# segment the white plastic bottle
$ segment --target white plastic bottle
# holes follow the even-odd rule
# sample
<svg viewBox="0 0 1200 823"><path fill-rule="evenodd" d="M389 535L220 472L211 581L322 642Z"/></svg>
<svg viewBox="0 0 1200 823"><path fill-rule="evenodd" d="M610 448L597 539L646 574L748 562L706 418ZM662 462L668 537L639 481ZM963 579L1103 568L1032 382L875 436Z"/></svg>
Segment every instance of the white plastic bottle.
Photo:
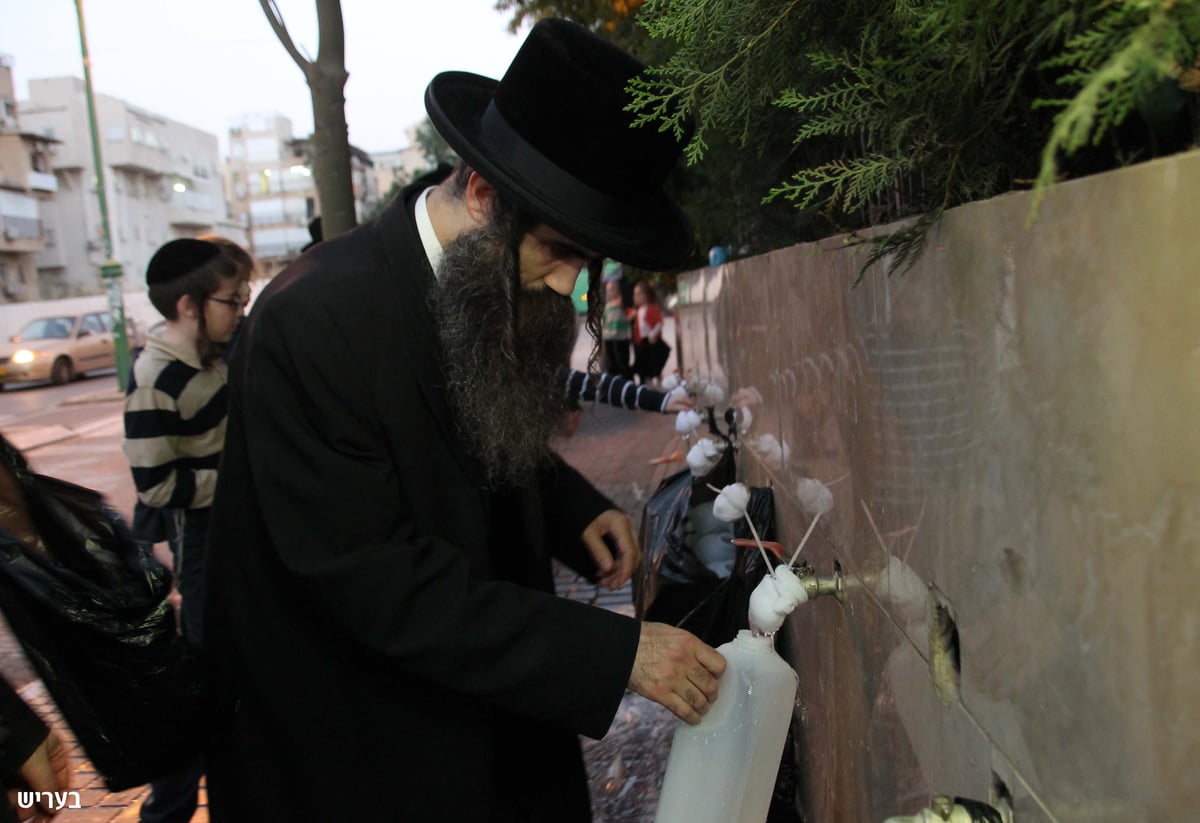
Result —
<svg viewBox="0 0 1200 823"><path fill-rule="evenodd" d="M656 823L763 823L766 819L798 687L798 676L775 651L772 636L757 636L744 629L734 639L718 648L728 664L719 681L719 697L696 727L680 722L673 740L655 819Z"/></svg>

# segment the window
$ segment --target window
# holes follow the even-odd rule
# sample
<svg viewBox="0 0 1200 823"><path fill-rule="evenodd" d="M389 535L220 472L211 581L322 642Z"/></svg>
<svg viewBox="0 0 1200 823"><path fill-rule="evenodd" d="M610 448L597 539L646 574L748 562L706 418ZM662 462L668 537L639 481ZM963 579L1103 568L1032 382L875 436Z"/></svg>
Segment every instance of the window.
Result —
<svg viewBox="0 0 1200 823"><path fill-rule="evenodd" d="M102 317L105 316L95 313L84 315L81 327L81 331L86 331L95 334L102 334L108 331L107 325Z"/></svg>

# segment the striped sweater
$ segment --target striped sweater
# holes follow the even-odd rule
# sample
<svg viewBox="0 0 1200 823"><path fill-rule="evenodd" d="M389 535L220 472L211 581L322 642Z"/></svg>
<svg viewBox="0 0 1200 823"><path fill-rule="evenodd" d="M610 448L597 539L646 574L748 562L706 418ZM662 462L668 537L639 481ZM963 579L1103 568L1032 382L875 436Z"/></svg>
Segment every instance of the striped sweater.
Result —
<svg viewBox="0 0 1200 823"><path fill-rule="evenodd" d="M586 372L565 368L559 370L558 377L565 382L566 399L569 408L577 404L579 400L590 401L595 400L628 409L666 413L666 407L669 401L669 394L633 382L612 374L604 373L594 376Z"/></svg>
<svg viewBox="0 0 1200 823"><path fill-rule="evenodd" d="M220 361L206 369L201 368L196 353L157 338L151 338L134 364L125 402L124 420L125 436L123 447L130 464L139 501L148 506L160 508L194 509L208 507L212 503L225 433L228 403L225 363Z"/></svg>

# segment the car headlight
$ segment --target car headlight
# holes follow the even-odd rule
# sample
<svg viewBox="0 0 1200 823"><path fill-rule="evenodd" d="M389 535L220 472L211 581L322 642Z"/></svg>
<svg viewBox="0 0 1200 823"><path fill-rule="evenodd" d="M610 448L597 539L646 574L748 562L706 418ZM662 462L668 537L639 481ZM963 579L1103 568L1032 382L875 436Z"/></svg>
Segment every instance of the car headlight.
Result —
<svg viewBox="0 0 1200 823"><path fill-rule="evenodd" d="M36 352L26 349L21 349L12 356L12 362L19 364L25 364L33 362L37 356Z"/></svg>

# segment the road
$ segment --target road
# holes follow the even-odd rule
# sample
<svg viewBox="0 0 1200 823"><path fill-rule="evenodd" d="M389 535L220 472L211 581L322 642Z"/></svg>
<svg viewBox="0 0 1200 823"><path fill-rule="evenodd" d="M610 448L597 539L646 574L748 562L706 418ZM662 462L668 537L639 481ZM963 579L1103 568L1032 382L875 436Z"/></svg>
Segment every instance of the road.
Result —
<svg viewBox="0 0 1200 823"><path fill-rule="evenodd" d="M114 372L110 371L60 386L31 384L5 388L0 394L0 432L23 452L37 471L102 491L119 512L131 514L134 499L131 476L121 448L123 403Z"/></svg>
<svg viewBox="0 0 1200 823"><path fill-rule="evenodd" d="M18 383L4 386L4 390L0 391L0 432L7 425L40 425L44 423L64 423L69 426L71 422L86 420L90 413L80 408L77 402L80 398L106 391L116 392L116 373L111 369L59 386L48 383Z"/></svg>

